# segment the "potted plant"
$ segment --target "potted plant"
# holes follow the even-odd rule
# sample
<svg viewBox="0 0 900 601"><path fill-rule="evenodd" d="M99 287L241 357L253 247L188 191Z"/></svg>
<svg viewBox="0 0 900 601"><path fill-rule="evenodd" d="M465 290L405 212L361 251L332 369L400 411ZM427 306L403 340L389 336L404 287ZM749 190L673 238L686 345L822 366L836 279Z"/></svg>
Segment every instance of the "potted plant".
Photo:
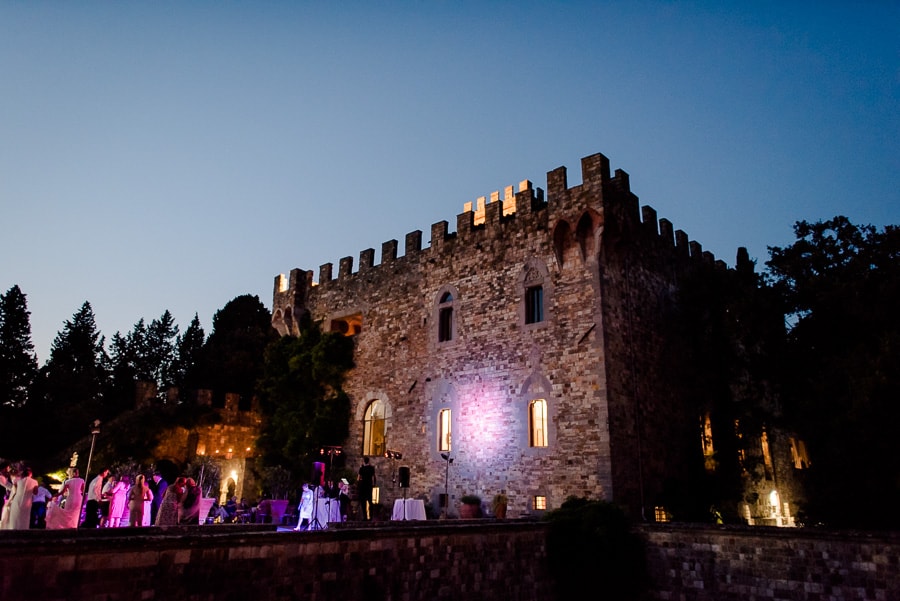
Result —
<svg viewBox="0 0 900 601"><path fill-rule="evenodd" d="M201 491L199 523L204 525L214 502L218 499L221 476L221 465L213 458L206 455L198 455L193 462L188 463L185 470L186 475L194 479Z"/></svg>
<svg viewBox="0 0 900 601"><path fill-rule="evenodd" d="M469 519L481 517L481 498L476 495L469 494L461 496L460 517L462 519Z"/></svg>
<svg viewBox="0 0 900 601"><path fill-rule="evenodd" d="M292 479L290 471L281 466L266 467L262 471L262 482L264 489L271 494L271 498L270 502L272 523L279 524L286 511L288 503L288 497L291 490Z"/></svg>
<svg viewBox="0 0 900 601"><path fill-rule="evenodd" d="M506 517L508 502L508 496L502 493L498 493L493 497L492 504L492 511L495 517L501 519Z"/></svg>

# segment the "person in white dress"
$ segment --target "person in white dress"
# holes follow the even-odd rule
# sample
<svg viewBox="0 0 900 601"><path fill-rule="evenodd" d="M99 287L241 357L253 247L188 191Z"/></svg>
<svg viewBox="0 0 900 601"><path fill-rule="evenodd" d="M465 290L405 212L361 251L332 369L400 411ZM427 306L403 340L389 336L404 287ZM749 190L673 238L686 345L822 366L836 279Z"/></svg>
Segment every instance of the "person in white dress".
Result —
<svg viewBox="0 0 900 601"><path fill-rule="evenodd" d="M85 481L79 477L79 472L77 468L73 468L71 477L64 482L59 495L54 502L48 503L47 528L54 529L77 528L80 517L82 502L84 497Z"/></svg>
<svg viewBox="0 0 900 601"><path fill-rule="evenodd" d="M129 491L130 480L127 475L123 475L121 478L115 481L110 491L109 528L120 528L126 505L128 489Z"/></svg>
<svg viewBox="0 0 900 601"><path fill-rule="evenodd" d="M37 481L32 478L32 472L30 468L26 467L21 469L19 475L14 478L14 487L10 498L7 503L10 507L7 522L3 528L14 530L26 530L30 528L31 514L31 508L34 495L39 487Z"/></svg>

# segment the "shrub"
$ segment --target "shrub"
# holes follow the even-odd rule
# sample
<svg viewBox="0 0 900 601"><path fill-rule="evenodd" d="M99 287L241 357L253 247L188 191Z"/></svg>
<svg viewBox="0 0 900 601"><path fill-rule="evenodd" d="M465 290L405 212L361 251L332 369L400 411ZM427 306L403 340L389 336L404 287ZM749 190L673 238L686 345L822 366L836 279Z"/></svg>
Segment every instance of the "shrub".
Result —
<svg viewBox="0 0 900 601"><path fill-rule="evenodd" d="M559 598L583 597L583 590L597 591L598 587L609 594L602 598L629 600L639 599L646 585L647 575L643 541L631 528L630 522L619 507L604 501L570 497L559 509L549 512L546 517L549 522L547 538L547 549L550 572L554 579Z"/></svg>

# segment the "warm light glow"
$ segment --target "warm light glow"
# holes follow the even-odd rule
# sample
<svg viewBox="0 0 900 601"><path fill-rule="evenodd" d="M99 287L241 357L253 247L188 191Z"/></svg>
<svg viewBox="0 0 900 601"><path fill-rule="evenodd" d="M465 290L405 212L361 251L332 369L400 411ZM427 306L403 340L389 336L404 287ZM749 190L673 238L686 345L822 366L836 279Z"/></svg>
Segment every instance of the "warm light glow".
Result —
<svg viewBox="0 0 900 601"><path fill-rule="evenodd" d="M236 482L238 481L238 475L236 470L232 470L230 474L232 479Z"/></svg>
<svg viewBox="0 0 900 601"><path fill-rule="evenodd" d="M289 287L289 281L287 277L283 274L279 274L279 292L286 292Z"/></svg>
<svg viewBox="0 0 900 601"><path fill-rule="evenodd" d="M546 497L544 496L535 496L533 506L535 510L546 510L547 506Z"/></svg>
<svg viewBox="0 0 900 601"><path fill-rule="evenodd" d="M451 409L442 409L439 414L438 449L440 451L450 452L452 450L451 443L451 425L452 427L451 413Z"/></svg>
<svg viewBox="0 0 900 601"><path fill-rule="evenodd" d="M534 447L546 447L548 435L547 408L547 404L545 399L536 399L530 402L529 413L530 433L529 446Z"/></svg>
<svg viewBox="0 0 900 601"><path fill-rule="evenodd" d="M364 438L363 453L370 456L381 455L385 449L385 408L384 404L381 400L377 399L371 402L367 408L364 419Z"/></svg>
<svg viewBox="0 0 900 601"><path fill-rule="evenodd" d="M252 451L251 450L251 447L248 447L244 450L248 452Z"/></svg>
<svg viewBox="0 0 900 601"><path fill-rule="evenodd" d="M372 490L372 503L377 505L380 501L380 488L375 486Z"/></svg>

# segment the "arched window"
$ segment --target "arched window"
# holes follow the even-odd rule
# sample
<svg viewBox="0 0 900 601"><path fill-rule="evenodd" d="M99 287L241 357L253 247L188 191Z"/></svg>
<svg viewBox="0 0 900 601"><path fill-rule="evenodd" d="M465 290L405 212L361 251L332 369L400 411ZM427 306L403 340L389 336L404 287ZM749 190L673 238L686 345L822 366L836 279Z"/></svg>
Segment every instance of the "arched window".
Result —
<svg viewBox="0 0 900 601"><path fill-rule="evenodd" d="M447 408L441 410L438 415L438 451L445 452L449 452L452 450L451 445L451 428L452 424L451 415L451 409Z"/></svg>
<svg viewBox="0 0 900 601"><path fill-rule="evenodd" d="M364 419L364 430L363 455L370 456L381 456L385 451L385 408L384 404L381 400L375 399L366 408Z"/></svg>
<svg viewBox="0 0 900 601"><path fill-rule="evenodd" d="M527 329L546 327L548 318L547 309L547 302L552 296L552 285L547 268L542 261L535 259L528 259L519 274L517 285L522 301L518 308L519 322Z"/></svg>
<svg viewBox="0 0 900 601"><path fill-rule="evenodd" d="M449 284L440 288L434 298L432 334L438 345L451 343L457 340L459 335L459 314L458 310L460 297L457 289Z"/></svg>
<svg viewBox="0 0 900 601"><path fill-rule="evenodd" d="M547 403L545 399L534 399L529 404L529 413L528 417L529 427L529 447L546 447L548 443Z"/></svg>
<svg viewBox="0 0 900 601"><path fill-rule="evenodd" d="M449 341L453 339L453 297L450 292L446 292L440 297L439 311L438 342L444 342Z"/></svg>
<svg viewBox="0 0 900 601"><path fill-rule="evenodd" d="M527 288L525 294L525 323L529 324L542 322L544 318L543 297L543 288L541 285L533 286Z"/></svg>

